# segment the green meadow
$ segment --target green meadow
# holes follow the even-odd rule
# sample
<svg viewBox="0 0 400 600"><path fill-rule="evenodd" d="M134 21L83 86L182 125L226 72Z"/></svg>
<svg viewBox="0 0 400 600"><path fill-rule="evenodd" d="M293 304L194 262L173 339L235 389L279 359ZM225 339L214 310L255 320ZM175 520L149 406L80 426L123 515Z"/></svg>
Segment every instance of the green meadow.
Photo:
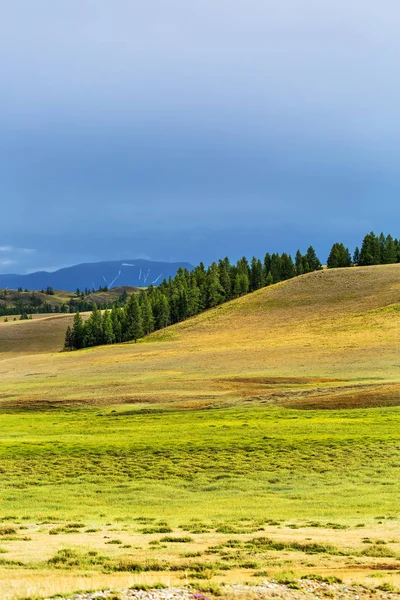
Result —
<svg viewBox="0 0 400 600"><path fill-rule="evenodd" d="M255 406L192 411L119 406L100 410L96 408L17 411L3 412L1 419L0 463L1 481L1 503L3 516L15 515L19 520L28 514L34 520L50 516L65 519L89 518L94 521L103 517L166 517L176 526L184 518L236 520L242 517L281 519L337 519L348 522L373 519L379 514L396 516L398 512L400 453L399 409L395 407L363 410L320 411L298 410Z"/></svg>

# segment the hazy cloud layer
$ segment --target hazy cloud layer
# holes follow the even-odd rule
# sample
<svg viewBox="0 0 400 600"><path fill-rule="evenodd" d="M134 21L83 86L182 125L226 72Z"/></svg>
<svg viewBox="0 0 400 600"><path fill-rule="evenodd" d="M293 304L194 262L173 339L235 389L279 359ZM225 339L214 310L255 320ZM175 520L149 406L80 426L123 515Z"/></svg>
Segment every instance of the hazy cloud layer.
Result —
<svg viewBox="0 0 400 600"><path fill-rule="evenodd" d="M30 270L46 265L51 268L79 261L147 256L154 259L211 260L227 252L232 256L295 248L311 241L323 256L336 238L353 246L364 232L373 228L399 234L394 227L399 218L400 78L400 6L393 0L325 3L318 0L277 1L233 0L172 1L96 0L15 0L2 6L0 25L0 189L3 211L0 223L1 269ZM35 248L36 252L22 252L14 249Z"/></svg>

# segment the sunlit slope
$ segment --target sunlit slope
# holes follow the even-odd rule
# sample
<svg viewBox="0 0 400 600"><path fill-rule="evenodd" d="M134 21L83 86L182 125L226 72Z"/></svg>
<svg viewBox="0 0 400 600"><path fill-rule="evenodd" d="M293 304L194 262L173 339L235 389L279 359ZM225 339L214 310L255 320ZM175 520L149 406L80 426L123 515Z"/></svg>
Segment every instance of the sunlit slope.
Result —
<svg viewBox="0 0 400 600"><path fill-rule="evenodd" d="M137 343L50 355L32 355L9 358L3 353L0 365L2 376L0 390L4 403L41 402L68 402L128 403L179 402L182 406L192 407L244 400L263 403L331 406L334 401L338 406L395 404L400 403L400 315L400 264L373 267L326 270L306 275L262 290L207 312L193 319L156 333Z"/></svg>
<svg viewBox="0 0 400 600"><path fill-rule="evenodd" d="M4 317L0 318L0 360L6 354L23 354L55 352L59 350L63 347L65 336L65 332L68 325L72 325L73 316L68 314L60 314L54 315L44 314L33 314L31 320L26 320L20 321L18 316L14 322L14 316L8 317L8 322L4 322Z"/></svg>

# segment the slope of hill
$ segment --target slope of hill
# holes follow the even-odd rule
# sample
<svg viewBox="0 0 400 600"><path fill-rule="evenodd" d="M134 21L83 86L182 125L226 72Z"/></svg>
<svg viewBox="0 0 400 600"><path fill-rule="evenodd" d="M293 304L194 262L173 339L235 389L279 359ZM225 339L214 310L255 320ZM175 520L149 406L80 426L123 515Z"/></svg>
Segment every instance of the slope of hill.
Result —
<svg viewBox="0 0 400 600"><path fill-rule="evenodd" d="M83 289L97 289L105 286L112 287L116 285L141 287L158 283L163 279L175 275L179 267L184 267L191 270L193 266L185 262L174 263L150 261L142 259L129 259L120 261L109 261L94 263L86 263L65 268L52 272L37 272L25 275L11 274L0 274L0 288L7 288L16 289L20 287L32 290L38 290L45 289L49 286L59 289L74 291L78 288Z"/></svg>
<svg viewBox="0 0 400 600"><path fill-rule="evenodd" d="M399 586L400 522L398 495L400 452L400 301L400 265L321 271L263 289L133 343L63 353L54 351L70 316L60 315L0 324L3 346L0 354L1 470L0 505L2 560L0 566L0 598L54 597L81 589L105 589L160 584L182 584L183 579L208 591L225 582L263 581L265 577L284 578L297 591L300 576L327 582L338 576L348 588L356 581L385 592Z"/></svg>
<svg viewBox="0 0 400 600"><path fill-rule="evenodd" d="M101 402L179 401L183 402L213 404L238 398L255 398L261 401L282 403L294 398L304 403L315 397L329 399L332 389L350 394L362 390L361 380L365 380L364 398L375 389L390 402L393 395L397 398L397 384L382 384L379 380L400 379L399 345L400 321L400 265L382 266L321 271L305 275L259 291L211 310L195 318L153 334L138 343L92 349L54 356L51 365L44 366L46 356L21 356L17 364L8 363L3 355L3 366L10 370L5 378L11 385L25 372L46 370L57 378L58 400L79 400ZM41 320L19 324L18 335L26 326L38 340L43 338L50 322L58 329L60 320ZM48 346L49 351L56 351L55 341L61 349L63 339L61 327ZM87 378L84 395L74 386L77 372L81 382ZM47 382L39 395L42 400L52 391ZM34 400L40 398L33 392L24 398ZM118 384L110 387L109 380L118 380ZM344 380L331 384L324 379ZM10 324L3 324L0 329L3 333ZM32 346L20 349L32 352Z"/></svg>

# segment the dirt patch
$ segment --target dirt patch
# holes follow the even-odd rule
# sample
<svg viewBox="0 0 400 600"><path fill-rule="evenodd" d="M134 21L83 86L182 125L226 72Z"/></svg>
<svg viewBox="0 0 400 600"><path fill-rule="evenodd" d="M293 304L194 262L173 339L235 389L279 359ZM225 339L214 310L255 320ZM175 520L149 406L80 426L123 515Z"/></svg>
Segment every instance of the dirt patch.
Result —
<svg viewBox="0 0 400 600"><path fill-rule="evenodd" d="M346 392L338 391L329 395L323 395L309 398L299 399L284 404L284 407L307 410L316 410L320 409L325 410L356 409L400 406L400 385L391 385L367 390L363 389Z"/></svg>
<svg viewBox="0 0 400 600"><path fill-rule="evenodd" d="M319 378L301 377L232 377L234 378L221 379L217 380L222 383L230 382L237 383L269 385L299 385L310 384L329 383L346 382L346 379Z"/></svg>

